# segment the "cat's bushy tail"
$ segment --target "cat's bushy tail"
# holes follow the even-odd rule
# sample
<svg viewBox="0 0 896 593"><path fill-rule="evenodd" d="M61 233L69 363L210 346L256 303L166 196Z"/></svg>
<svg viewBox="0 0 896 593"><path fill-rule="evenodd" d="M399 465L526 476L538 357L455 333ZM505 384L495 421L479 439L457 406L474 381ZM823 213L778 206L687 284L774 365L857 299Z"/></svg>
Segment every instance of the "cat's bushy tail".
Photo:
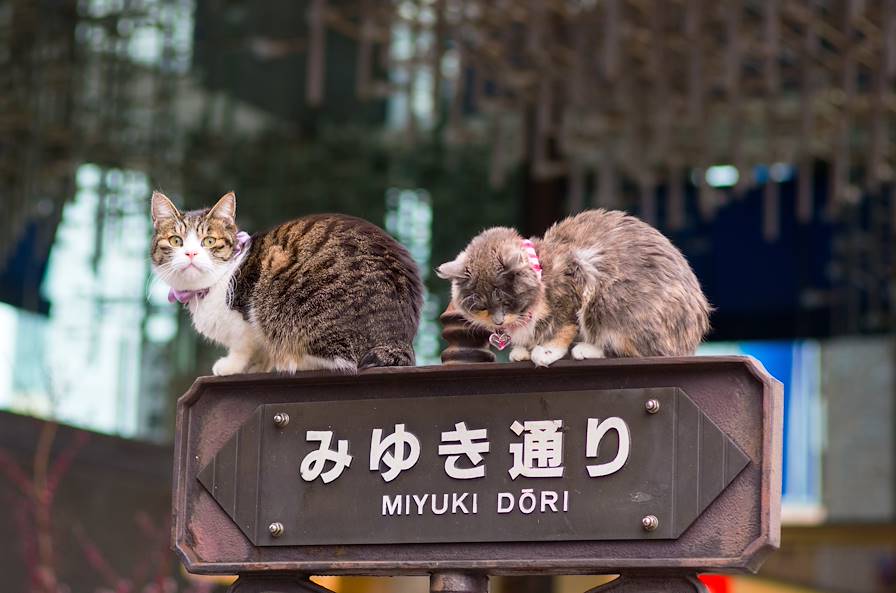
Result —
<svg viewBox="0 0 896 593"><path fill-rule="evenodd" d="M385 344L373 347L365 354L361 358L358 363L358 370L375 367L400 366L415 366L415 354L412 346L408 344Z"/></svg>

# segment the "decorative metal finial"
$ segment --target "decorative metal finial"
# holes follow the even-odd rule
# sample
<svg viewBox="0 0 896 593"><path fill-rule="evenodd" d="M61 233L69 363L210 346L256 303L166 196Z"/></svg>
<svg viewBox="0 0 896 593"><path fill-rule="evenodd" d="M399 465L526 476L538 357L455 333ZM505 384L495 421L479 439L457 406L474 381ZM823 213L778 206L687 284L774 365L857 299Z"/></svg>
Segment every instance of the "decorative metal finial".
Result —
<svg viewBox="0 0 896 593"><path fill-rule="evenodd" d="M470 327L464 318L450 302L448 307L440 317L440 321L443 327L442 336L448 344L447 348L441 352L441 359L444 364L495 362L495 356L489 348L489 332L480 328Z"/></svg>

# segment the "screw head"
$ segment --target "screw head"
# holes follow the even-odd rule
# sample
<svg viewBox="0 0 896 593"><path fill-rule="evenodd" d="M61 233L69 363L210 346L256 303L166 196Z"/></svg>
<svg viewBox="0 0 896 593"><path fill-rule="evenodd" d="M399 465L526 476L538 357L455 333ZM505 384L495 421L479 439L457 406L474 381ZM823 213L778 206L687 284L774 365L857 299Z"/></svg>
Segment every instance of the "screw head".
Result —
<svg viewBox="0 0 896 593"><path fill-rule="evenodd" d="M282 523L278 522L274 522L269 525L269 532L273 537L277 538L283 535L285 529Z"/></svg>
<svg viewBox="0 0 896 593"><path fill-rule="evenodd" d="M278 428L282 428L289 424L290 418L288 414L284 412L279 412L273 415L273 421Z"/></svg>
<svg viewBox="0 0 896 593"><path fill-rule="evenodd" d="M652 414L656 414L660 409L660 402L656 399L649 399L645 404L645 408L648 413Z"/></svg>
<svg viewBox="0 0 896 593"><path fill-rule="evenodd" d="M657 517L653 515L648 515L643 517L641 522L644 530L649 532L657 529L659 525L659 522Z"/></svg>

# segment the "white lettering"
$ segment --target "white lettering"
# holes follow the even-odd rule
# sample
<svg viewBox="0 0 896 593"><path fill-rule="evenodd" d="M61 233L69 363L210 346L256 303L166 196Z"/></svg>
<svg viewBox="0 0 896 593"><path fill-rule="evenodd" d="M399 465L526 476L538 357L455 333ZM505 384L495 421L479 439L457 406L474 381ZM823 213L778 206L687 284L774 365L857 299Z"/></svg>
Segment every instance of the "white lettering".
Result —
<svg viewBox="0 0 896 593"><path fill-rule="evenodd" d="M383 495L381 515L385 516L406 515L423 515L429 513L436 515L452 514L478 514L478 493L466 492L452 492L450 493L434 493ZM539 490L529 488L520 490L519 496L512 492L497 492L497 513L505 514L517 511L525 515L534 514L537 509L540 513L553 512L567 512L569 508L569 491Z"/></svg>
<svg viewBox="0 0 896 593"><path fill-rule="evenodd" d="M332 482L340 476L346 468L351 465L352 457L348 452L350 443L346 440L338 440L336 451L330 449L333 436L333 431L308 431L306 433L306 442L319 442L319 448L307 454L303 459L300 465L300 474L303 480L311 482L320 477L324 484ZM333 464L329 470L324 471L327 462Z"/></svg>
<svg viewBox="0 0 896 593"><path fill-rule="evenodd" d="M437 495L433 494L431 500L432 504L431 506L433 514L440 515L446 513L448 509L448 495L447 493L443 495L443 506L439 509L436 504Z"/></svg>
<svg viewBox="0 0 896 593"><path fill-rule="evenodd" d="M413 495L413 499L417 507L418 511L418 515L422 515L429 494L423 494L422 498L417 495Z"/></svg>
<svg viewBox="0 0 896 593"><path fill-rule="evenodd" d="M377 428L372 431L369 470L374 471L379 470L381 461L389 468L381 474L385 482L389 482L395 479L402 471L412 468L416 463L419 457L420 449L419 441L415 435L406 431L404 424L395 424L395 432L383 438L383 429Z"/></svg>
<svg viewBox="0 0 896 593"><path fill-rule="evenodd" d="M537 508L542 513L549 512L567 512L569 507L569 491L554 491L549 490L539 491L532 489L522 489L518 497L510 492L499 492L497 500L497 512L501 514L512 513L516 508L523 514L532 514ZM559 503L561 499L562 492L562 507Z"/></svg>
<svg viewBox="0 0 896 593"><path fill-rule="evenodd" d="M511 429L517 436L523 436L523 443L510 443L509 450L513 457L513 465L509 472L512 480L520 476L533 478L554 477L562 477L564 469L562 464L563 443L562 420L543 420L539 421L512 422Z"/></svg>
<svg viewBox="0 0 896 593"><path fill-rule="evenodd" d="M487 429L469 430L464 422L457 422L454 431L441 432L442 444L439 445L438 451L439 455L448 455L445 461L445 470L448 476L457 479L471 479L485 477L485 465L479 465L483 459L482 453L487 453L490 447L487 437ZM458 467L457 464L463 454L473 467L466 468Z"/></svg>
<svg viewBox="0 0 896 593"><path fill-rule="evenodd" d="M389 495L383 495L382 500L383 505L382 514L383 516L388 515L402 514L402 495L396 495L393 501Z"/></svg>
<svg viewBox="0 0 896 593"><path fill-rule="evenodd" d="M499 492L497 495L497 513L509 513L514 509L515 503L515 498L512 493L504 492Z"/></svg>
<svg viewBox="0 0 896 593"><path fill-rule="evenodd" d="M613 430L617 432L619 444L616 455L612 461L602 464L588 465L587 470L590 477L598 477L610 475L620 470L627 462L630 451L630 433L626 423L620 417L611 417L602 422L595 418L588 418L587 423L586 457L597 458L601 439L605 436L608 431Z"/></svg>
<svg viewBox="0 0 896 593"><path fill-rule="evenodd" d="M462 509L464 514L469 514L468 508L464 505L463 500L467 497L469 493L465 492L459 497L457 493L452 493L452 514L456 514L458 511L458 509Z"/></svg>
<svg viewBox="0 0 896 593"><path fill-rule="evenodd" d="M552 491L543 491L541 494L541 511L542 513L546 512L546 507L550 507L553 512L558 512L556 505L558 498L557 492Z"/></svg>
<svg viewBox="0 0 896 593"><path fill-rule="evenodd" d="M536 504L536 498L533 489L523 489L519 498L519 510L525 514L529 514L534 511ZM528 509L528 510L524 507L524 503Z"/></svg>

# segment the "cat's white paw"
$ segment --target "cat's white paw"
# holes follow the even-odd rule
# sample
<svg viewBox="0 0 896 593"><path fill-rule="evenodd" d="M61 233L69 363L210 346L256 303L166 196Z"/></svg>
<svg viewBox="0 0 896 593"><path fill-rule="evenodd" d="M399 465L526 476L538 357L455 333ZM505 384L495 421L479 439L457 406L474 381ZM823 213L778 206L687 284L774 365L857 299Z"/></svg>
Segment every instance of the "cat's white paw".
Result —
<svg viewBox="0 0 896 593"><path fill-rule="evenodd" d="M509 360L513 362L526 361L530 360L530 354L527 348L520 346L516 346L512 348L509 354Z"/></svg>
<svg viewBox="0 0 896 593"><path fill-rule="evenodd" d="M563 358L567 351L565 348L560 348L549 346L535 346L531 352L531 361L537 366L548 366L554 362Z"/></svg>
<svg viewBox="0 0 896 593"><path fill-rule="evenodd" d="M223 376L243 373L246 368L246 362L244 358L228 355L218 360L213 366L212 371L215 376Z"/></svg>
<svg viewBox="0 0 896 593"><path fill-rule="evenodd" d="M589 343L581 342L583 343L578 343L572 348L571 352L572 358L576 360L595 359L605 358L605 352L599 347Z"/></svg>

